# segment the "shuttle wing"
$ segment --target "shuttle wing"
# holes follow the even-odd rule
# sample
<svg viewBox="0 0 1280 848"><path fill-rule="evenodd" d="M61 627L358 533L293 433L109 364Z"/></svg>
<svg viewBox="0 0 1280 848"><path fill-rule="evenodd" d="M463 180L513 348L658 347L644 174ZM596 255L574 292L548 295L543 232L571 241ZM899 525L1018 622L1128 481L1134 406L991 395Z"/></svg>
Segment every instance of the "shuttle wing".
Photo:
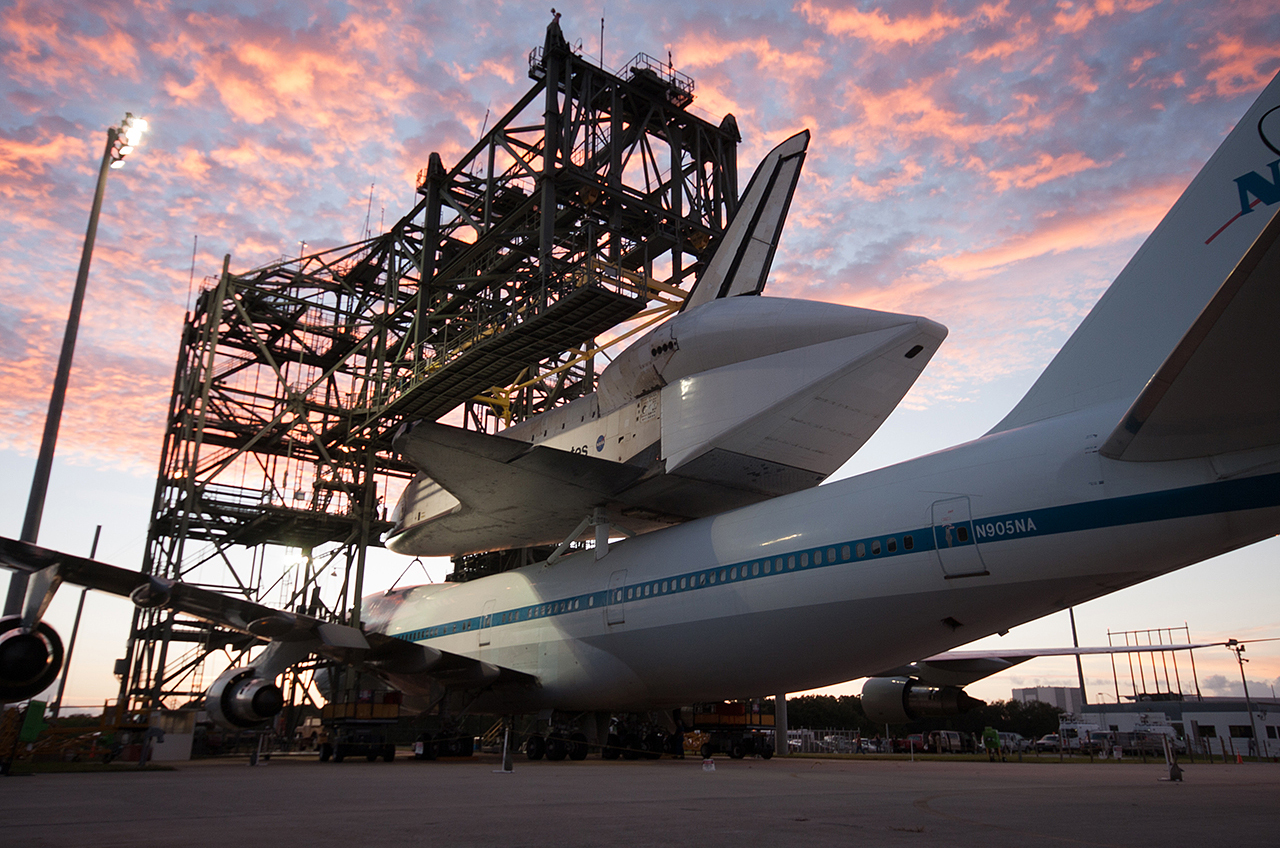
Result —
<svg viewBox="0 0 1280 848"><path fill-rule="evenodd" d="M435 422L414 423L397 437L394 447L432 479L442 491L433 491L429 500L405 507L412 511L424 506L430 514L408 514L401 519L407 524L428 521L430 546L415 548L415 553L455 554L540 544L557 544L585 516L642 477L645 468L528 443L514 439L470 431ZM450 509L431 505L442 502Z"/></svg>
<svg viewBox="0 0 1280 848"><path fill-rule="evenodd" d="M1274 341L1280 309L1280 213L1274 216L1131 406L1100 450L1105 457L1133 461L1155 461L1199 457L1280 444L1280 348Z"/></svg>

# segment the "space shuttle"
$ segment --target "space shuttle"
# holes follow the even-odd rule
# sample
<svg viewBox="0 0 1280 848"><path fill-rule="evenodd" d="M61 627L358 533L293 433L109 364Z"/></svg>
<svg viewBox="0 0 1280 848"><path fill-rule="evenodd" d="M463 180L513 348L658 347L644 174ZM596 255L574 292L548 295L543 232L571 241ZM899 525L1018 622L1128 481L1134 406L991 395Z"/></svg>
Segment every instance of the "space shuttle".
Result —
<svg viewBox="0 0 1280 848"><path fill-rule="evenodd" d="M421 469L396 507L386 546L401 554L435 556L558 543L593 532L635 535L816 486L834 472L870 438L909 390L947 335L944 326L925 318L827 303L762 296L811 137L806 130L783 141L765 157L748 183L739 208L707 266L677 314L631 343L599 374L596 391L491 435L428 421L408 423L395 437L394 448Z"/></svg>

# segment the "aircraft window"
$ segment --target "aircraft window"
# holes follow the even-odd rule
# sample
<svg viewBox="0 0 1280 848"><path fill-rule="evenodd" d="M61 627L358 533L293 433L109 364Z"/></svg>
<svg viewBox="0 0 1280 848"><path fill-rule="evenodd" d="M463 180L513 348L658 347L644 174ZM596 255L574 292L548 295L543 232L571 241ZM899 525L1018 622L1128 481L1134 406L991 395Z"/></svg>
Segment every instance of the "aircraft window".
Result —
<svg viewBox="0 0 1280 848"><path fill-rule="evenodd" d="M810 561L809 553L803 553L800 558L800 566L803 568L808 566Z"/></svg>
<svg viewBox="0 0 1280 848"><path fill-rule="evenodd" d="M633 589L629 588L627 590L627 599L632 599L633 595Z"/></svg>
<svg viewBox="0 0 1280 848"><path fill-rule="evenodd" d="M879 555L881 552L881 544L879 540L873 540L871 544L871 549L872 555Z"/></svg>
<svg viewBox="0 0 1280 848"><path fill-rule="evenodd" d="M850 546L845 544L841 549L841 556L842 560L848 561L851 555Z"/></svg>
<svg viewBox="0 0 1280 848"><path fill-rule="evenodd" d="M727 574L725 569L721 569L719 576L721 582L725 582Z"/></svg>
<svg viewBox="0 0 1280 848"><path fill-rule="evenodd" d="M707 585L708 574L704 573L699 576L698 585L703 586Z"/></svg>
<svg viewBox="0 0 1280 848"><path fill-rule="evenodd" d="M665 593L668 591L668 581L663 580L662 585L662 592Z"/></svg>
<svg viewBox="0 0 1280 848"><path fill-rule="evenodd" d="M764 562L764 573L767 574L771 573L771 560L766 559Z"/></svg>
<svg viewBox="0 0 1280 848"><path fill-rule="evenodd" d="M687 586L687 578L682 577L680 581L680 587L683 591Z"/></svg>
<svg viewBox="0 0 1280 848"><path fill-rule="evenodd" d="M963 526L956 527L958 541L962 543L968 541L969 536L967 527Z"/></svg>
<svg viewBox="0 0 1280 848"><path fill-rule="evenodd" d="M813 559L814 564L818 565L822 564L823 558L823 553L820 549L814 552Z"/></svg>
<svg viewBox="0 0 1280 848"><path fill-rule="evenodd" d="M827 562L832 563L836 561L836 551L834 547L827 549Z"/></svg>
<svg viewBox="0 0 1280 848"><path fill-rule="evenodd" d="M887 551L891 553L895 552L897 548L897 541L895 537L890 537L887 541Z"/></svg>
<svg viewBox="0 0 1280 848"><path fill-rule="evenodd" d="M908 534L904 536L903 540L903 544L904 550L912 550L914 546L913 540L912 536Z"/></svg>
<svg viewBox="0 0 1280 848"><path fill-rule="evenodd" d="M711 584L715 584L716 580L716 575L714 571L710 573L710 582Z"/></svg>
<svg viewBox="0 0 1280 848"><path fill-rule="evenodd" d="M590 597L589 596L588 603L589 607L593 607L594 605L594 596Z"/></svg>
<svg viewBox="0 0 1280 848"><path fill-rule="evenodd" d="M863 543L857 543L857 557L861 558L865 557L866 553L865 544Z"/></svg>
<svg viewBox="0 0 1280 848"><path fill-rule="evenodd" d="M760 573L760 562L755 562L752 566L752 575L757 577Z"/></svg>
<svg viewBox="0 0 1280 848"><path fill-rule="evenodd" d="M646 584L645 589L645 596L648 597L651 595L651 586Z"/></svg>
<svg viewBox="0 0 1280 848"><path fill-rule="evenodd" d="M794 570L795 566L795 556L794 555L787 557L787 570Z"/></svg>
<svg viewBox="0 0 1280 848"><path fill-rule="evenodd" d="M738 576L738 569L736 566L730 569L730 580L736 580Z"/></svg>

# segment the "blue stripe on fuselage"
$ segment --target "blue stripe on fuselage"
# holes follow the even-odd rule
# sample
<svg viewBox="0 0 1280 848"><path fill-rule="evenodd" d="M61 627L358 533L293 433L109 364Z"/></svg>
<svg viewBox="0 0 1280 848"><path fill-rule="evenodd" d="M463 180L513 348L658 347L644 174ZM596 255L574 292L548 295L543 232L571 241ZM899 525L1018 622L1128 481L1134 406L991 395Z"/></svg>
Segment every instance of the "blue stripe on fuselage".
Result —
<svg viewBox="0 0 1280 848"><path fill-rule="evenodd" d="M1280 506L1280 473L1136 495L1085 502L972 519L974 541L986 543L1253 509ZM725 584L773 578L788 573L870 560L896 557L936 549L932 526L803 549L776 556L744 561L633 584L611 591L624 594L614 602L626 603L711 588ZM602 590L492 613L487 626L495 627L607 607L610 590ZM479 629L485 624L481 615L396 634L397 638L418 642Z"/></svg>

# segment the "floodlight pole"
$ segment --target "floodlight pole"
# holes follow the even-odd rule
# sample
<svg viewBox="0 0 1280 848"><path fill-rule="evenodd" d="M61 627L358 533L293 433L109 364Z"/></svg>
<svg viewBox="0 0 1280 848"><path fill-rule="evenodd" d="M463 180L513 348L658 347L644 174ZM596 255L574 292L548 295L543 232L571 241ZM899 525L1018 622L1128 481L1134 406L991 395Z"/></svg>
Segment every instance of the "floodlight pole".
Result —
<svg viewBox="0 0 1280 848"><path fill-rule="evenodd" d="M107 138L86 233L76 282L50 401L21 536L22 541L32 543L37 542L73 356L102 202L120 128L112 125L107 132ZM12 572L4 609L4 616L21 614L29 577L24 573Z"/></svg>

